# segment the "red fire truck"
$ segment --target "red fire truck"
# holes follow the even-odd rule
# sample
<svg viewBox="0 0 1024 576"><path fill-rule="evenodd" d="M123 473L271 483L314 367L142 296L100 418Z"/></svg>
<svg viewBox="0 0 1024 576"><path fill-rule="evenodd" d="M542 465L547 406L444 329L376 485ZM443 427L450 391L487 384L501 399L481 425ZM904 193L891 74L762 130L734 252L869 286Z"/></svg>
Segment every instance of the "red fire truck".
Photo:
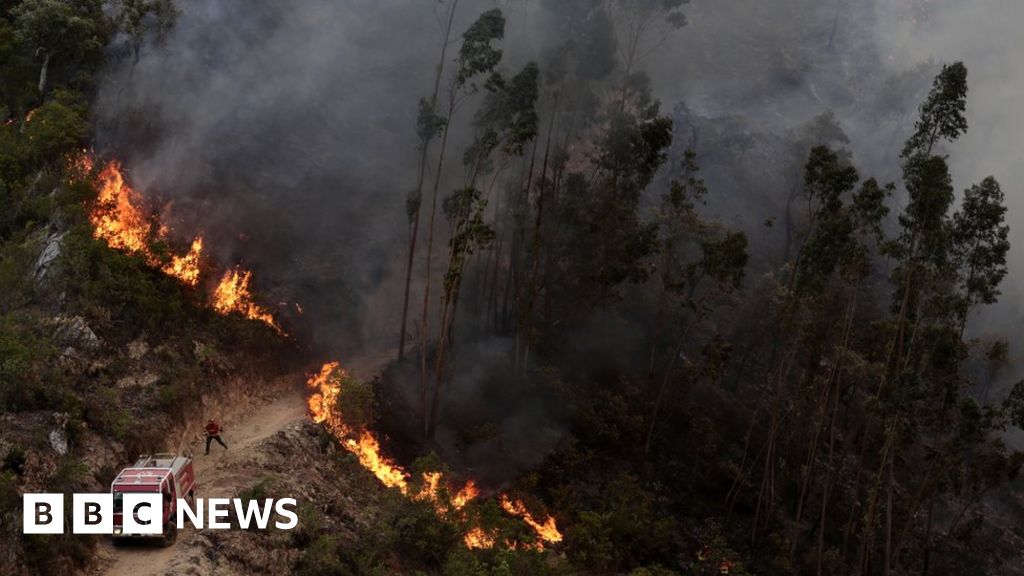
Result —
<svg viewBox="0 0 1024 576"><path fill-rule="evenodd" d="M123 469L112 483L111 489L114 499L114 543L118 544L127 539L141 537L122 534L123 494L128 493L159 493L163 495L163 508L162 512L164 531L161 541L162 546L169 546L173 544L177 534L176 519L178 498L185 498L193 507L195 495L195 478L192 457L167 453L160 453L151 455L143 455L131 466Z"/></svg>

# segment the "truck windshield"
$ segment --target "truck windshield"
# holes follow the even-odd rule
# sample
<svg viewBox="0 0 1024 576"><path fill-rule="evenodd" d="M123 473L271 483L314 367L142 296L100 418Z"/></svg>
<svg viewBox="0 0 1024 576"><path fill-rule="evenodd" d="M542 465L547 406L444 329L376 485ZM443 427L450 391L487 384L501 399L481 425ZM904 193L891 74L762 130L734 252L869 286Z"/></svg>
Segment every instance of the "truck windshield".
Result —
<svg viewBox="0 0 1024 576"><path fill-rule="evenodd" d="M115 492L113 496L114 506L114 514L122 513L123 507L123 493Z"/></svg>

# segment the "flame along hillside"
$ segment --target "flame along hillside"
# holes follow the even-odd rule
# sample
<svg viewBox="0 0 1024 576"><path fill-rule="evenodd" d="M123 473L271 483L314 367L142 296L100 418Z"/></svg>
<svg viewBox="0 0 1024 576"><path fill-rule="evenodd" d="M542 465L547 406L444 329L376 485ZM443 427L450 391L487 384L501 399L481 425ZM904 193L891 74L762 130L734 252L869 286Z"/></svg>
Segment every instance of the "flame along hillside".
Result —
<svg viewBox="0 0 1024 576"><path fill-rule="evenodd" d="M498 544L498 532L477 525L465 507L481 495L474 481L468 481L459 490L453 490L441 472L426 472L421 476L418 490L409 483L410 474L383 455L379 442L370 430L353 428L344 422L339 402L343 384L348 376L337 362L324 364L319 373L309 377L308 384L313 392L307 403L314 421L326 426L346 450L354 454L362 466L372 473L385 486L396 489L409 498L430 503L438 515L466 526L463 542L468 548L491 548ZM141 257L151 266L191 287L199 287L204 267L202 236L193 239L187 252L161 257L154 248L154 242L168 240L170 230L159 222L153 211L147 212L144 197L126 182L120 163L114 160L107 163L98 175L99 190L95 204L89 215L94 237L105 241L111 248ZM263 322L283 335L283 330L269 311L256 303L250 291L251 272L235 268L226 270L209 295L211 308L222 315L239 314L249 319ZM497 502L505 513L522 521L537 535L533 542L503 541L506 547L541 550L564 539L553 517L547 516L538 522L522 501L500 494ZM91 174L94 169L94 159L84 152L75 162L80 173Z"/></svg>
<svg viewBox="0 0 1024 576"><path fill-rule="evenodd" d="M119 162L113 159L98 173L99 190L95 204L89 216L95 238L105 241L112 249L141 256L149 265L193 288L199 285L202 273L204 243L201 236L194 238L186 254L170 254L169 258L161 258L153 249L153 241L165 241L169 235L168 227L160 224L156 217L146 212L144 198L126 182ZM283 335L283 330L269 311L255 303L249 288L252 272L236 269L226 271L209 296L212 309L223 315L237 313L249 319L263 322ZM94 162L90 155L84 152L76 162L81 172L87 174L93 172Z"/></svg>
<svg viewBox="0 0 1024 576"><path fill-rule="evenodd" d="M323 365L319 372L310 376L307 383L312 392L308 405L314 422L322 424L336 437L344 448L356 456L362 466L372 473L385 486L396 489L411 499L430 502L439 516L451 519L468 527L462 540L468 548L490 548L496 545L498 537L495 531L489 531L476 524L464 510L467 505L481 495L473 480L469 480L461 489L454 490L440 472L423 472L418 492L409 483L410 474L382 454L380 444L372 432L364 428L356 429L345 422L340 397L349 374L335 361ZM523 521L536 535L536 541L524 543L505 541L507 547L543 550L545 546L560 543L563 538L553 517L547 516L541 521L536 520L521 500L511 498L505 494L500 494L497 501L506 513Z"/></svg>

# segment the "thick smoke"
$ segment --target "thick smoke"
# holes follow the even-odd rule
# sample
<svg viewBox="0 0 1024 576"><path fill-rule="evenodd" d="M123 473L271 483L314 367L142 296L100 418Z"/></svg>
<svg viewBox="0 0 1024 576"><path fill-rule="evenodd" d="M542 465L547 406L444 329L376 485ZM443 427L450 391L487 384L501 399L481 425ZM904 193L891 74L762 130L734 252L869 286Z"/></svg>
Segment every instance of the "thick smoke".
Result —
<svg viewBox="0 0 1024 576"><path fill-rule="evenodd" d="M430 92L447 4L428 0L307 0L287 3L268 0L211 0L181 4L182 17L164 46L147 46L137 63L128 58L114 64L101 88L96 114L99 151L120 157L141 189L172 201L173 224L183 236L203 232L222 266L241 262L256 272L256 289L276 301L299 302L306 312L301 321L318 350L343 356L365 346L384 348L396 343L407 236L405 200L416 179L416 102ZM676 152L693 145L711 189L709 209L726 222L749 231L754 255L765 267L777 264L785 249L786 202L799 175L802 137L816 117L831 111L862 174L887 181L898 177L897 153L913 124L916 108L940 62L964 59L970 71L970 132L949 151L958 189L995 174L1007 193L1016 255L1024 248L1024 223L1013 225L1022 203L1014 188L1024 174L1016 141L1024 131L1022 42L1013 27L1024 17L1024 6L1015 0L774 0L694 1L685 8L690 23L681 30L648 38L649 53L635 67L651 76L653 91L676 122ZM484 9L497 5L508 15L505 71L512 71L528 59L543 59L569 24L591 30L581 66L598 76L615 63L614 25L594 16L595 0L463 0L454 30L461 31ZM1019 256L1014 256L1002 303L978 317L974 332L1013 334L1021 314L1015 300L1024 288ZM487 402L488 391L476 389L482 367L494 366L493 344L484 343L460 360L460 374L452 385L461 400ZM507 417L504 432L557 429L554 414L539 424L532 413Z"/></svg>
<svg viewBox="0 0 1024 576"><path fill-rule="evenodd" d="M149 46L137 63L126 59L115 66L101 90L97 118L100 151L123 159L135 183L149 194L171 200L175 229L183 235L206 234L221 266L239 262L255 270L258 291L275 299L299 302L321 348L352 347L380 335L379 326L395 327L397 255L406 239L404 199L413 182L415 166L415 115L417 98L429 88L439 39L433 2L298 2L220 0L182 5L182 16L164 47Z"/></svg>

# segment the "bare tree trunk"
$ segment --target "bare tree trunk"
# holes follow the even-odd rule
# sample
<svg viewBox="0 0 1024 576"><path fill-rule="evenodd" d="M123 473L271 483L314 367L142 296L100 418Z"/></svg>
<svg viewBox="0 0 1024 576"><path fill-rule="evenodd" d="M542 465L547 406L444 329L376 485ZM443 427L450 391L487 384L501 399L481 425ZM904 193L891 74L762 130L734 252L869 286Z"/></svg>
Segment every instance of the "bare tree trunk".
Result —
<svg viewBox="0 0 1024 576"><path fill-rule="evenodd" d="M48 66L51 56L49 52L44 52L44 60L42 65L40 71L38 86L38 91L41 98L44 94L47 81Z"/></svg>
<svg viewBox="0 0 1024 576"><path fill-rule="evenodd" d="M678 360L686 341L688 331L684 331L673 351L669 365L663 377L653 406L644 446L644 453L645 457L649 454L652 440L657 421L658 416L665 392L670 381Z"/></svg>
<svg viewBox="0 0 1024 576"><path fill-rule="evenodd" d="M790 562L792 566L802 530L801 526L805 503L809 493L811 479L816 461L819 441L828 420L829 405L834 403L833 395L838 395L838 382L842 369L842 365L852 328L857 296L855 291L851 296L843 324L843 331L836 359L831 368L819 406L819 421L814 434L811 440L805 465L801 473L801 480L797 503L793 534L789 554ZM831 421L834 425L834 410Z"/></svg>
<svg viewBox="0 0 1024 576"><path fill-rule="evenodd" d="M816 576L822 576L824 552L824 536L828 511L832 490L835 462L835 443L837 431L837 417L839 405L840 389L840 376L836 378L831 418L829 426L829 439L828 454L826 466L826 476L823 487L821 511L817 537Z"/></svg>
<svg viewBox="0 0 1024 576"><path fill-rule="evenodd" d="M541 235L543 223L545 192L547 173L553 129L558 112L559 93L555 92L545 147L538 190L537 213L535 219L533 235L530 251L530 265L527 281L527 294L522 321L525 327L525 340L522 364L520 366L520 373L524 373L528 370L529 354L533 340L532 317L534 300L536 296L538 269L542 242Z"/></svg>
<svg viewBox="0 0 1024 576"><path fill-rule="evenodd" d="M893 522L894 518L894 498L895 476L894 468L895 464L895 455L890 455L888 462L887 499L885 544L884 549L884 575L889 576L891 571Z"/></svg>
<svg viewBox="0 0 1024 576"><path fill-rule="evenodd" d="M425 435L429 430L429 417L427 411L427 343L429 335L429 319L432 255L438 194L441 180L452 112L454 108L454 93L449 99L448 116L448 122L442 132L442 139L435 179L433 187L431 213L429 221L424 294L422 304L420 344L420 407L423 420Z"/></svg>
<svg viewBox="0 0 1024 576"><path fill-rule="evenodd" d="M399 337L398 361L403 360L404 356L412 270L414 261L421 210L421 199L426 170L429 145L429 140L423 139L419 161L416 192L417 203L410 232L409 251L406 266L406 272L404 286L403 305ZM458 0L453 0L449 12L432 94L430 100L430 108L432 113L436 108L446 56Z"/></svg>

